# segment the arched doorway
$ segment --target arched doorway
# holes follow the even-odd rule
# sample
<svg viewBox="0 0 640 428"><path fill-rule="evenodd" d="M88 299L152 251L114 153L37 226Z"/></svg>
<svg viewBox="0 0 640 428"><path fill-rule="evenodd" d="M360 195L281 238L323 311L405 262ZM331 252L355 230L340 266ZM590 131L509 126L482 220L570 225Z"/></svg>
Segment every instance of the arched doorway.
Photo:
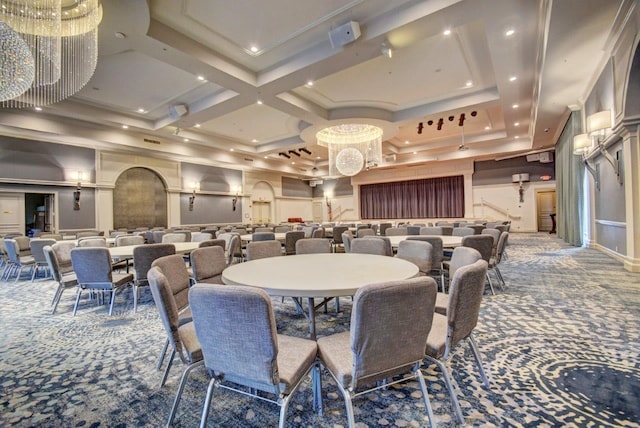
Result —
<svg viewBox="0 0 640 428"><path fill-rule="evenodd" d="M273 222L275 210L273 204L275 198L273 188L269 183L262 181L255 183L251 193L251 222L258 224L267 224Z"/></svg>
<svg viewBox="0 0 640 428"><path fill-rule="evenodd" d="M136 167L124 171L117 179L113 193L114 228L134 229L138 227L146 227L167 226L167 194L165 184L159 175L150 169Z"/></svg>

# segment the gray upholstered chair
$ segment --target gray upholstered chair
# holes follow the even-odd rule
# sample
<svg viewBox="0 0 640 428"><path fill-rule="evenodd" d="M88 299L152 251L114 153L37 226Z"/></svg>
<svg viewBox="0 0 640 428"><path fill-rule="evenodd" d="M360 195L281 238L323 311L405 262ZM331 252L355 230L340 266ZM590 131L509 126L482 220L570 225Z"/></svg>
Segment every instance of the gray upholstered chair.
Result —
<svg viewBox="0 0 640 428"><path fill-rule="evenodd" d="M115 230L117 231L111 231L109 235L110 238L116 238L120 236L124 236L128 234L127 233L126 231L121 231Z"/></svg>
<svg viewBox="0 0 640 428"><path fill-rule="evenodd" d="M409 236L406 240L416 240L430 243L432 247L432 262L431 271L429 275L438 279L442 290L445 291L445 282L443 264L443 243L442 238L435 236L427 236L420 235L416 236Z"/></svg>
<svg viewBox="0 0 640 428"><path fill-rule="evenodd" d="M133 264L135 276L134 285L134 305L133 310L136 314L140 287L147 286L149 285L147 274L151 268L153 261L161 257L175 254L175 246L172 244L160 244L153 244L141 245L133 249Z"/></svg>
<svg viewBox="0 0 640 428"><path fill-rule="evenodd" d="M421 226L419 235L435 235L439 236L443 235L443 232L441 227L437 226L430 226L428 227L422 227Z"/></svg>
<svg viewBox="0 0 640 428"><path fill-rule="evenodd" d="M16 236L11 239L14 239L18 245L19 255L19 256L23 257L27 256L31 256L30 243L30 238L26 236L20 235L21 236Z"/></svg>
<svg viewBox="0 0 640 428"><path fill-rule="evenodd" d="M222 273L227 265L223 247L217 246L211 246L209 247L199 248L191 252L190 257L190 262L192 269L194 282L199 283L223 284L222 277Z"/></svg>
<svg viewBox="0 0 640 428"><path fill-rule="evenodd" d="M342 235L344 232L349 230L350 229L346 226L333 226L332 231L332 241L333 251L336 252L341 246L344 251L344 245Z"/></svg>
<svg viewBox="0 0 640 428"><path fill-rule="evenodd" d="M264 258L282 256L282 246L280 242L276 240L265 240L267 241L249 242L246 247L246 261L258 260Z"/></svg>
<svg viewBox="0 0 640 428"><path fill-rule="evenodd" d="M290 226L284 225L280 225L282 226L276 226L273 231L275 232L273 233L285 233L291 231L291 230Z"/></svg>
<svg viewBox="0 0 640 428"><path fill-rule="evenodd" d="M459 226L461 227L454 227L452 230L452 236L457 236L462 237L475 234L475 232L473 228L464 226Z"/></svg>
<svg viewBox="0 0 640 428"><path fill-rule="evenodd" d="M357 230L356 235L357 238L362 238L366 236L376 236L376 234L374 230L370 228L361 228Z"/></svg>
<svg viewBox="0 0 640 428"><path fill-rule="evenodd" d="M285 255L292 255L296 254L296 245L297 241L304 238L304 231L289 231L285 233Z"/></svg>
<svg viewBox="0 0 640 428"><path fill-rule="evenodd" d="M275 240L275 233L270 231L265 231L267 232L254 232L252 236L252 240L253 242L266 241L271 241Z"/></svg>
<svg viewBox="0 0 640 428"><path fill-rule="evenodd" d="M100 236L100 233L97 231L81 231L76 233L76 239L78 239L90 237L96 237Z"/></svg>
<svg viewBox="0 0 640 428"><path fill-rule="evenodd" d="M63 273L57 256L52 246L44 246L43 251L53 278L58 284L58 286L51 303L52 309L51 315L55 313L63 292L67 289L77 286L77 278L74 272Z"/></svg>
<svg viewBox="0 0 640 428"><path fill-rule="evenodd" d="M320 359L336 382L344 398L349 428L355 426L354 414L352 400L356 397L394 383L416 379L419 383L430 425L435 426L426 386L420 367L424 356L424 345L431 329L436 291L436 282L431 278L422 277L407 280L368 285L360 288L354 298L350 325L352 330L317 339ZM369 389L362 390L363 386L388 379L410 371L411 376Z"/></svg>
<svg viewBox="0 0 640 428"><path fill-rule="evenodd" d="M329 239L323 238L305 238L297 241L296 244L296 254L307 254L330 253L331 251L331 243Z"/></svg>
<svg viewBox="0 0 640 428"><path fill-rule="evenodd" d="M107 243L105 238L101 237L84 237L78 239L77 243L77 247L82 248L94 247L95 248L107 248Z"/></svg>
<svg viewBox="0 0 640 428"><path fill-rule="evenodd" d="M182 255L175 254L158 258L152 262L152 268L156 266L167 279L170 286L175 304L180 316L180 324L191 321L191 312L189 306L188 293L191 282L189 274ZM170 343L169 339L167 339L162 350L158 361L157 370L160 370L163 363L166 352ZM172 361L168 362L161 384L161 387L166 380Z"/></svg>
<svg viewBox="0 0 640 428"><path fill-rule="evenodd" d="M489 389L489 383L484 371L479 353L472 334L477 324L479 312L483 294L488 265L484 260L479 260L474 263L457 269L452 279L451 284L446 316L438 313L433 314L433 325L426 342L425 356L427 360L436 363L443 375L452 403L455 415L459 424L464 424L464 418L452 383L445 362L452 355L455 348L464 340L468 341L474 356L485 387Z"/></svg>
<svg viewBox="0 0 640 428"><path fill-rule="evenodd" d="M369 254L385 256L387 255L387 250L386 245L384 241L380 239L364 238L354 238L351 242L350 253Z"/></svg>
<svg viewBox="0 0 640 428"><path fill-rule="evenodd" d="M429 275L432 267L432 260L433 248L430 243L417 240L404 240L399 243L396 257L409 261L418 266L420 275Z"/></svg>
<svg viewBox="0 0 640 428"><path fill-rule="evenodd" d="M15 281L17 282L20 278L22 273L25 268L29 268L32 276L33 276L33 271L35 267L35 260L32 255L21 256L18 242L14 239L4 239L4 244L8 259L8 266L4 272L3 279L8 280L14 272L16 275Z"/></svg>
<svg viewBox="0 0 640 428"><path fill-rule="evenodd" d="M63 236L61 234L45 233L40 236L41 239L53 239L57 241L61 241L63 240Z"/></svg>
<svg viewBox="0 0 640 428"><path fill-rule="evenodd" d="M387 228L385 232L385 236L398 236L407 235L407 228L405 227L389 227L391 228Z"/></svg>
<svg viewBox="0 0 640 428"><path fill-rule="evenodd" d="M354 238L352 232L348 230L342 234L343 245L345 250L345 254L351 252L351 242Z"/></svg>
<svg viewBox="0 0 640 428"><path fill-rule="evenodd" d="M501 233L500 231L494 228L486 228L479 234L485 235L489 235L493 237L493 243L492 256L494 256L495 257L499 240Z"/></svg>
<svg viewBox="0 0 640 428"><path fill-rule="evenodd" d="M416 225L410 225L406 227L407 231L407 235L418 235L420 234L420 230L422 226Z"/></svg>
<svg viewBox="0 0 640 428"><path fill-rule="evenodd" d="M86 289L105 291L110 292L109 316L112 315L116 292L125 286L133 283L134 278L132 274L121 274L113 273L110 254L108 248L96 247L86 247L84 248L75 248L71 250L71 258L74 272L76 273L78 285L78 290L75 303L73 310L73 316L75 316L79 303L82 291Z"/></svg>
<svg viewBox="0 0 640 428"><path fill-rule="evenodd" d="M208 239L210 240L200 241L198 247L201 248L213 246L218 246L225 250L225 240L223 239Z"/></svg>
<svg viewBox="0 0 640 428"><path fill-rule="evenodd" d="M223 388L233 390L271 402L280 406L279 428L284 428L290 398L313 367L317 369L316 362L317 346L315 341L277 334L275 319L270 298L263 290L245 286L215 286L204 284L196 284L190 291L190 300L197 338L201 345L206 367L212 377L208 388L201 418L200 427L205 427L208 418L213 390L223 386L220 382L225 381ZM244 389L235 389L230 382L257 392L253 395ZM264 393L274 394L275 399L267 398ZM258 390L264 392L261 396L256 395ZM222 425L222 420L215 425Z"/></svg>
<svg viewBox="0 0 640 428"><path fill-rule="evenodd" d="M474 235L463 237L462 242L462 246L470 247L476 249L481 255L483 260L490 264L491 260L493 245L493 238L489 235ZM492 295L495 295L495 292L491 278L487 272L487 280L489 284Z"/></svg>
<svg viewBox="0 0 640 428"><path fill-rule="evenodd" d="M447 278L450 282L456 272L460 267L472 264L482 259L481 255L475 248L461 246L454 249L451 259L442 263L447 273ZM448 303L449 295L443 292L437 294L436 305L436 312L441 314L446 315L446 310Z"/></svg>
<svg viewBox="0 0 640 428"><path fill-rule="evenodd" d="M191 232L191 242L202 242L213 239L212 238L212 234L208 232Z"/></svg>
<svg viewBox="0 0 640 428"><path fill-rule="evenodd" d="M442 232L442 235L447 236L452 236L453 228L455 227L448 225L437 225L441 228Z"/></svg>
<svg viewBox="0 0 640 428"><path fill-rule="evenodd" d="M482 232L486 227L484 224L480 224L474 223L476 224L468 224L466 227L472 228L474 230L474 234L481 234Z"/></svg>
<svg viewBox="0 0 640 428"><path fill-rule="evenodd" d="M184 241L174 241L177 242L191 242L192 231L188 229L177 229L173 231L173 233L186 235Z"/></svg>
<svg viewBox="0 0 640 428"><path fill-rule="evenodd" d="M183 233L165 233L162 237L161 243L175 243L186 242L187 235Z"/></svg>
<svg viewBox="0 0 640 428"><path fill-rule="evenodd" d="M307 238L312 238L313 232L319 227L317 226L303 226L301 230L304 232L304 237Z"/></svg>
<svg viewBox="0 0 640 428"><path fill-rule="evenodd" d="M180 357L181 361L187 365L181 377L179 385L169 417L167 426L171 426L188 376L191 371L203 363L201 347L196 337L194 323L190 320L184 323L180 317L177 305L174 298L173 288L169 280L158 267L152 267L148 273L148 280L152 294L167 336L167 343L171 345L172 351L170 359L161 381L161 387L165 383L167 375L176 354Z"/></svg>
<svg viewBox="0 0 640 428"><path fill-rule="evenodd" d="M380 223L378 232L380 236L386 236L386 230L391 227L393 227L392 223L388 223Z"/></svg>
<svg viewBox="0 0 640 428"><path fill-rule="evenodd" d="M324 238L325 236L325 231L323 227L319 227L313 231L311 237L312 238Z"/></svg>
<svg viewBox="0 0 640 428"><path fill-rule="evenodd" d="M228 246L226 254L227 256L227 264L230 265L236 262L242 262L244 258L243 254L242 249L241 235L232 232L228 242Z"/></svg>
<svg viewBox="0 0 640 428"><path fill-rule="evenodd" d="M32 271L32 275L31 280L32 284L38 272L39 268L45 268L45 278L50 277L51 273L49 269L49 265L45 256L44 251L44 247L53 245L57 242L52 239L31 239L30 242L30 248L32 256L34 259L35 265Z"/></svg>
<svg viewBox="0 0 640 428"><path fill-rule="evenodd" d="M498 243L495 256L491 260L489 264L489 270L493 272L497 278L499 282L501 289L504 290L506 286L504 279L498 266L501 262L503 258L506 245L507 245L509 234L509 232L501 232Z"/></svg>
<svg viewBox="0 0 640 428"><path fill-rule="evenodd" d="M256 227L254 228L253 229L253 233L270 232L274 232L274 230L270 227Z"/></svg>
<svg viewBox="0 0 640 428"><path fill-rule="evenodd" d="M385 242L385 255L388 256L392 257L394 254L393 249L390 238L386 236L366 236L363 238L368 239L376 239L381 240Z"/></svg>

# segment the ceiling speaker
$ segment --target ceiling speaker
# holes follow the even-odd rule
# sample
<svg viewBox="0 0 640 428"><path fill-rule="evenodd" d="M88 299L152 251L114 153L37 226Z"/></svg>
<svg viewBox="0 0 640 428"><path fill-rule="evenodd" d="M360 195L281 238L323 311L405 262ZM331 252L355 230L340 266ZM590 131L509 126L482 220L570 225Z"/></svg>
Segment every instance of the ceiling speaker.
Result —
<svg viewBox="0 0 640 428"><path fill-rule="evenodd" d="M174 119L174 120L187 114L188 110L187 106L183 104L176 104L178 105L174 105L169 108L169 114L170 118Z"/></svg>
<svg viewBox="0 0 640 428"><path fill-rule="evenodd" d="M551 152L542 152L544 153L540 153L540 160L539 158L540 163L549 163L553 162L553 153Z"/></svg>
<svg viewBox="0 0 640 428"><path fill-rule="evenodd" d="M349 22L329 31L329 36L332 48L341 47L358 39L361 35L360 28L358 22L354 21Z"/></svg>

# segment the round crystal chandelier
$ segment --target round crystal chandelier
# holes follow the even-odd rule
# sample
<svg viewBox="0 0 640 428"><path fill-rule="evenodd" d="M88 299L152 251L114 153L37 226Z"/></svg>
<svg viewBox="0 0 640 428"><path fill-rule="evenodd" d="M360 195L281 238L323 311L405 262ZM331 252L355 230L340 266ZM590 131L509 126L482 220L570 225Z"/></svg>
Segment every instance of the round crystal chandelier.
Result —
<svg viewBox="0 0 640 428"><path fill-rule="evenodd" d="M377 166L382 161L382 140L383 130L376 126L365 124L344 124L326 128L320 131L316 135L318 145L329 148L329 175L334 176L340 175L353 176L359 173L363 167Z"/></svg>
<svg viewBox="0 0 640 428"><path fill-rule="evenodd" d="M10 27L3 22L0 22L0 101L6 101L21 95L31 86L34 80L35 71L33 58L29 47L23 39Z"/></svg>
<svg viewBox="0 0 640 428"><path fill-rule="evenodd" d="M17 108L48 105L61 101L78 92L90 79L96 69L98 52L98 26L102 18L102 9L99 0L0 0L0 19L15 31L29 47L34 64L34 79L29 89L11 99L0 102L0 107ZM13 65L3 62L2 67Z"/></svg>

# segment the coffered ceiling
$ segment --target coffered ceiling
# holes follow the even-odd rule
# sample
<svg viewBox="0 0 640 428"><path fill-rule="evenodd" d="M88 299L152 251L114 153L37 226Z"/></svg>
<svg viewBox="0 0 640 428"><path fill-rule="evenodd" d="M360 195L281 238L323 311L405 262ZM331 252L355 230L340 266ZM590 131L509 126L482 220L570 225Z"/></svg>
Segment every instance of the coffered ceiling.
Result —
<svg viewBox="0 0 640 428"><path fill-rule="evenodd" d="M463 158L489 159L553 147L567 117L569 106L581 104L609 55L607 39L622 0L269 0L103 0L104 17L99 29L99 61L93 78L76 96L38 112L0 110L0 133L138 151L155 151L188 159L197 156L207 163L246 169L271 170L305 178L327 175L327 151L315 143L315 132L327 126L343 123L374 123L384 128L384 167ZM352 21L358 23L362 36L342 46L332 46L329 33ZM282 157L291 149L301 156ZM385 47L392 50L391 58L382 54ZM459 126L461 113L465 115L464 126ZM458 150L463 141L468 150ZM305 147L311 154L298 151Z"/></svg>

